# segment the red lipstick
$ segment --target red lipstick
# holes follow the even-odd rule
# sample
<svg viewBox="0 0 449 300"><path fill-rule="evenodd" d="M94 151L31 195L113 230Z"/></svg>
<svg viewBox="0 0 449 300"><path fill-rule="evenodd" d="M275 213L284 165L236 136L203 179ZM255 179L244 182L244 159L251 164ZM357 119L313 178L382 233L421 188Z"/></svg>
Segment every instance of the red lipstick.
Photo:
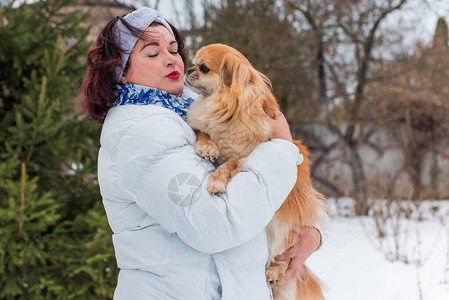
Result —
<svg viewBox="0 0 449 300"><path fill-rule="evenodd" d="M174 80L178 79L180 77L180 73L177 71L173 71L166 76L166 77Z"/></svg>

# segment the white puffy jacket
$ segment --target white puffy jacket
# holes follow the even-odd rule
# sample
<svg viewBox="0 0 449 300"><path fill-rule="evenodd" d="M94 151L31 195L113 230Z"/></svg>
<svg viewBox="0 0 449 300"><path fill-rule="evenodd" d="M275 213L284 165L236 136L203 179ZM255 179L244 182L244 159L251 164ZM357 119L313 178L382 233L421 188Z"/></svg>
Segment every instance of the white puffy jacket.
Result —
<svg viewBox="0 0 449 300"><path fill-rule="evenodd" d="M276 139L259 145L246 159L245 170L239 173L230 181L225 194L210 195L205 188L208 175L214 171L214 166L208 161L197 156L193 149L195 135L191 128L173 111L153 105L129 105L110 108L102 129L98 165L98 176L101 193L108 220L113 232L113 241L117 262L120 272L114 299L120 300L169 299L226 299L259 300L270 299L270 289L266 283L264 270L267 257L267 245L264 228L290 192L296 180L296 165L302 157L295 145L285 140Z"/></svg>

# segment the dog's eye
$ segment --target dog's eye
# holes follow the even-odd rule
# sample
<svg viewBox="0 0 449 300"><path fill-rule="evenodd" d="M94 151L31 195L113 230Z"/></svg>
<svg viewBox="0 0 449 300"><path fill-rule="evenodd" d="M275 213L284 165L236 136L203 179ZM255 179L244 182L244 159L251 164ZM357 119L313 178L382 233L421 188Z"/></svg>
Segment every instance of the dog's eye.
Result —
<svg viewBox="0 0 449 300"><path fill-rule="evenodd" d="M201 64L200 67L200 71L204 73L208 73L210 70L205 64Z"/></svg>

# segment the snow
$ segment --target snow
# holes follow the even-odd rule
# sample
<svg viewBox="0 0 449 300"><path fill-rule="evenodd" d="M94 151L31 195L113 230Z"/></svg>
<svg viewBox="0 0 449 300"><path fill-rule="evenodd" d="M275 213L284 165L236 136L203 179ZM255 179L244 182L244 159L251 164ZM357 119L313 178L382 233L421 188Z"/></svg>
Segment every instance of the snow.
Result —
<svg viewBox="0 0 449 300"><path fill-rule="evenodd" d="M326 300L449 300L449 274L447 257L449 241L449 201L431 202L424 203L408 218L391 216L384 221L386 235L379 239L374 216L355 217L348 213L348 205L338 208L333 200L333 207L336 213L327 231L322 247L310 257L306 264L328 287L326 294Z"/></svg>

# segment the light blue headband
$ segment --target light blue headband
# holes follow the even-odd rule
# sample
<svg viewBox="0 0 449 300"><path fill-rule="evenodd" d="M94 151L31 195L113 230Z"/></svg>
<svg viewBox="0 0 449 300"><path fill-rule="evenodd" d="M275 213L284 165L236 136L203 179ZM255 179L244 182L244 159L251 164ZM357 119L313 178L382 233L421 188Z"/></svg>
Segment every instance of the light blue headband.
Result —
<svg viewBox="0 0 449 300"><path fill-rule="evenodd" d="M136 43L140 37L134 36L123 23L120 19L115 25L114 30L114 39L119 45L122 51L121 58L121 65L116 68L115 73L116 82L119 83L130 55ZM144 31L154 22L159 23L166 27L174 37L175 36L171 28L167 22L159 12L153 9L147 7L143 7L123 17L126 22L138 30Z"/></svg>

